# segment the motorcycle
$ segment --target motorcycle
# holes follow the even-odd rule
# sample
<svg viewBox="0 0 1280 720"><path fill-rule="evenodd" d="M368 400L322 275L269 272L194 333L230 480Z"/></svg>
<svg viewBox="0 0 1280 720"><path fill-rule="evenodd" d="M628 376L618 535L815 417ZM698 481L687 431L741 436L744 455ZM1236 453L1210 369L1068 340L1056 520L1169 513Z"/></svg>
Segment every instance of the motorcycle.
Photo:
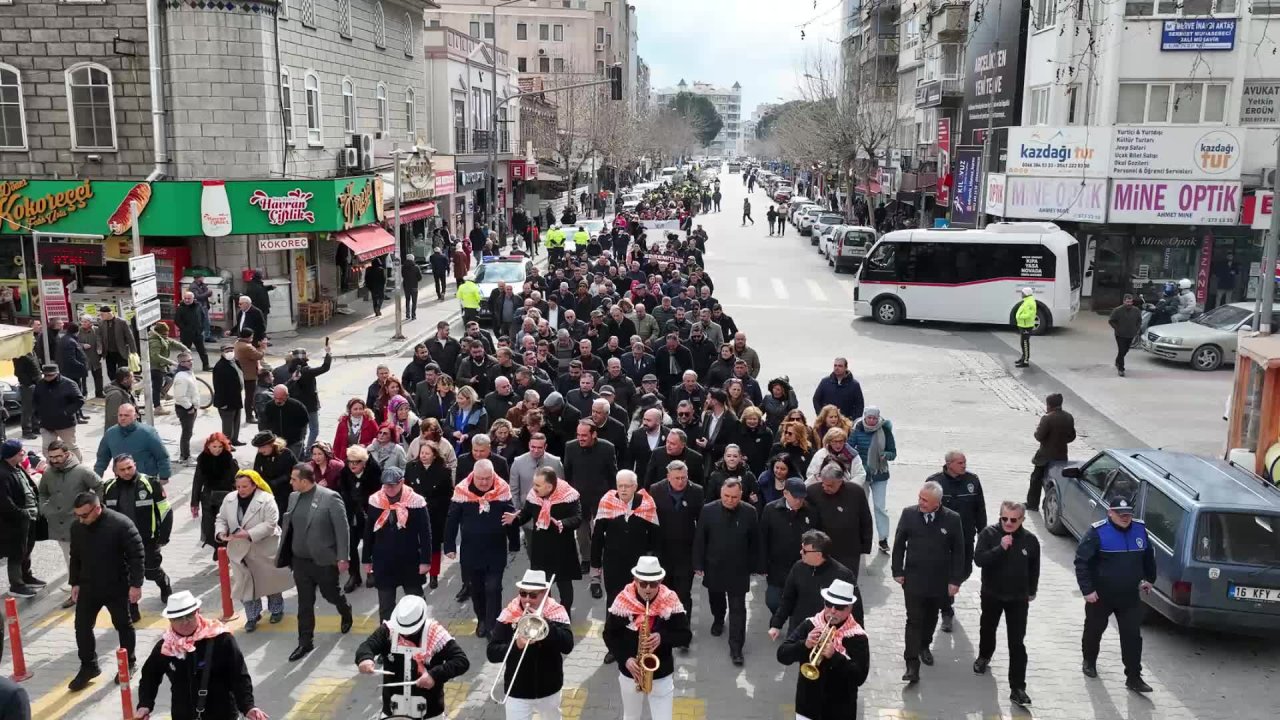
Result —
<svg viewBox="0 0 1280 720"><path fill-rule="evenodd" d="M1132 345L1134 347L1140 347L1149 327L1162 325L1171 323L1173 315L1178 308L1178 299L1176 295L1163 297L1152 303L1147 301L1144 296L1139 295L1138 301L1142 310L1140 332L1134 339Z"/></svg>

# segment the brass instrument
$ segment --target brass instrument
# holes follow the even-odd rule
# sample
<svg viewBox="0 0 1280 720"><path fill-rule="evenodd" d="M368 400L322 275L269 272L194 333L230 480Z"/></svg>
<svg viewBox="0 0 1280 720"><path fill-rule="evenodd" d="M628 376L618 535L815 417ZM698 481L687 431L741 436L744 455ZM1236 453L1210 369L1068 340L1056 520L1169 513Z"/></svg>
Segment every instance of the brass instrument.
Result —
<svg viewBox="0 0 1280 720"><path fill-rule="evenodd" d="M826 648L832 641L838 628L835 624L829 623L821 635L818 642L812 650L808 661L800 665L800 674L806 679L812 681L817 680L821 675L819 667L823 659L823 654Z"/></svg>
<svg viewBox="0 0 1280 720"><path fill-rule="evenodd" d="M545 595L534 612L523 616L517 620L514 626L512 640L504 656L490 693L491 700L504 705L510 697L511 690L509 686L501 699L495 697L494 693L504 678L507 661L519 638L526 642L512 674L512 684L519 671L531 644L541 641L548 636L550 628L548 622L542 615L547 600L550 596L550 587L554 585L556 576L552 575Z"/></svg>
<svg viewBox="0 0 1280 720"><path fill-rule="evenodd" d="M641 670L640 676L636 680L636 688L638 692L647 694L651 692L654 672L660 668L660 660L656 654L650 652L646 652L642 649L649 639L650 633L649 602L646 602L644 614L642 620L638 625L637 650L637 655L635 659Z"/></svg>

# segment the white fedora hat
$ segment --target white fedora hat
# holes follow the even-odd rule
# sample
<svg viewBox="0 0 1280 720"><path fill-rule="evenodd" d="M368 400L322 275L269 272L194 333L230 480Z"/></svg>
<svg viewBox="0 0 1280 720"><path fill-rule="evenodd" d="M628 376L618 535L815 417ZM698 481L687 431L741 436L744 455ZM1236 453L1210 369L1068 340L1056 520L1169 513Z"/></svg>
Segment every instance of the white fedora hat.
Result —
<svg viewBox="0 0 1280 720"><path fill-rule="evenodd" d="M634 578L645 581L660 581L665 577L666 572L661 566L657 557L647 555L639 557L636 565L632 568L631 572Z"/></svg>
<svg viewBox="0 0 1280 720"><path fill-rule="evenodd" d="M405 595L396 605L388 622L389 629L393 632L400 635L406 635L414 633L421 629L425 624L427 619L427 606L425 601L422 597L414 595Z"/></svg>
<svg viewBox="0 0 1280 720"><path fill-rule="evenodd" d="M855 594L853 585L844 580L836 579L826 588L820 591L821 596L828 602L834 605L852 605L857 599Z"/></svg>
<svg viewBox="0 0 1280 720"><path fill-rule="evenodd" d="M197 611L201 606L201 601L189 591L180 591L170 595L161 616L167 619L173 619L187 616Z"/></svg>
<svg viewBox="0 0 1280 720"><path fill-rule="evenodd" d="M549 589L550 585L543 570L525 570L524 576L515 584L519 589L540 591Z"/></svg>

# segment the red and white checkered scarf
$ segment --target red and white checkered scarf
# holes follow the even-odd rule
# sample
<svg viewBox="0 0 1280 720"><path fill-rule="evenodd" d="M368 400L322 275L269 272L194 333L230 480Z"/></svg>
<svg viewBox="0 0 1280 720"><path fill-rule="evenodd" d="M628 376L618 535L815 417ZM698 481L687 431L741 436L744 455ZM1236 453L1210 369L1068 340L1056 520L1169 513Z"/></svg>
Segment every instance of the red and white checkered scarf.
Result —
<svg viewBox="0 0 1280 720"><path fill-rule="evenodd" d="M426 508L425 498L415 492L407 485L403 484L398 500L392 504L383 488L370 496L368 504L383 511L375 522L373 528L375 532L381 529L390 517L391 513L395 513L398 526L402 529L406 527L409 509Z"/></svg>
<svg viewBox="0 0 1280 720"><path fill-rule="evenodd" d="M633 510L631 503L623 501L618 495L617 490L610 490L601 499L597 510L596 521L613 519L622 516L630 516L634 514L642 519L655 525L659 524L655 503L650 495L644 490L638 490L637 495L640 499L640 505Z"/></svg>
<svg viewBox="0 0 1280 720"><path fill-rule="evenodd" d="M561 521L553 519L551 515L552 506L556 504L577 502L581 496L573 487L563 480L558 479L552 493L546 498L539 497L535 490L531 488L525 501L537 505L540 509L534 525L539 529L547 529L551 524L555 524L558 529L562 529Z"/></svg>
<svg viewBox="0 0 1280 720"><path fill-rule="evenodd" d="M848 655L843 643L844 638L867 634L851 613L845 621L834 633L833 642L836 651L847 659ZM828 626L825 616L825 611L821 611L809 619L820 634L826 630Z"/></svg>
<svg viewBox="0 0 1280 720"><path fill-rule="evenodd" d="M493 487L482 495L476 494L471 488L473 473L455 486L451 501L463 503L474 502L479 504L479 512L484 513L489 511L490 502L511 501L512 497L509 485L499 477L495 476Z"/></svg>

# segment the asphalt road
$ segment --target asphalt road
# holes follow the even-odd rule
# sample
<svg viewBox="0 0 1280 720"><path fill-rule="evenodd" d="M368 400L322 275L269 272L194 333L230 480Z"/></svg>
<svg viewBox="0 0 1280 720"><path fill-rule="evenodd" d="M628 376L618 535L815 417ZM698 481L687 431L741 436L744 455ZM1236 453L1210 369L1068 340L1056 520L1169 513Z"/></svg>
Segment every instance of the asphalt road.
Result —
<svg viewBox="0 0 1280 720"><path fill-rule="evenodd" d="M850 276L834 274L792 227L784 238L767 238L766 199L758 191L752 198L757 225L740 228L741 183L738 175L723 175L726 211L699 219L711 235L707 260L719 299L762 357L761 381L787 374L809 413L811 392L836 355L846 356L866 395L894 424L899 451L889 488L890 515L912 502L922 480L939 469L946 450L962 449L986 487L988 515L994 517L1001 499L1023 497L1042 394L1055 389L1068 391L1068 408L1077 414L1081 437L1072 452L1085 457L1101 446L1140 444L1144 426L1119 413L1093 407L1051 370L1011 375L1014 353L1000 330L911 325L886 327L852 317ZM883 554L868 558L860 574L872 651L872 671L861 691L862 718L984 718L1033 715L1045 719L1116 718L1271 718L1279 661L1272 642L1181 630L1157 619L1144 627L1146 677L1156 691L1145 697L1125 691L1116 634L1105 636L1097 681L1080 675L1079 633L1084 611L1070 566L1075 543L1044 534L1034 513L1027 526L1040 535L1044 548L1043 577L1030 617L1028 686L1034 713L1010 708L1003 639L987 676L975 677L970 669L977 641L977 577L965 584L957 601L956 633L935 639L936 667L925 667L921 684L907 689L900 681L904 606ZM337 613L321 601L317 651L297 665L284 662L294 643L294 596L286 595L287 621L250 635L237 632L257 685L259 704L274 718L375 718L376 681L354 674L354 647L376 624L376 597L367 589L353 595L358 625L349 637L336 635ZM678 656L676 718L789 719L797 672L776 663L759 579L750 598L745 668L731 666L724 638L711 638L706 599L695 589L694 642L689 656ZM76 669L70 618L47 601L24 614L37 718L119 718L116 688L101 680L79 697L61 689ZM585 584L577 590L576 648L566 659L565 718L620 717L615 669L602 664L603 600L590 603ZM470 606L454 602L457 569L449 569L428 599L434 616L446 622L473 661L471 672L448 687L449 717L500 718L504 713L486 698L497 666L482 664L483 643L471 636ZM217 614L216 578L181 499L178 525L165 562L181 588L202 592L210 614ZM322 427L330 433L345 397L363 393L378 360L340 362L323 384ZM162 629L154 586L146 586L138 652L145 653ZM1124 392L1158 393L1157 381L1136 377ZM113 634L100 623L99 650L105 656ZM56 549L41 548L44 567L57 567ZM174 478L175 493L189 487L189 473ZM524 569L522 560L506 574L509 587ZM177 426L162 424L162 431L176 439ZM215 429L206 417L195 435Z"/></svg>

